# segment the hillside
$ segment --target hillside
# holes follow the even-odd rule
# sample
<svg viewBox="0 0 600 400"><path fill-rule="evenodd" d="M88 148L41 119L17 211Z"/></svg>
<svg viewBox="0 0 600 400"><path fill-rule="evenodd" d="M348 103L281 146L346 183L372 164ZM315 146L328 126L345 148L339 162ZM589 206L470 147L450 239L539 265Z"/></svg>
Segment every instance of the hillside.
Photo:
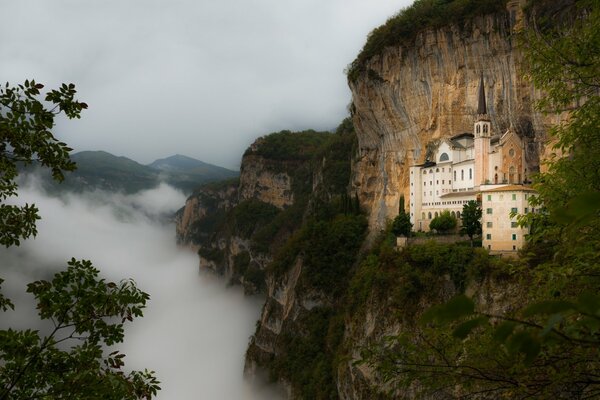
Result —
<svg viewBox="0 0 600 400"><path fill-rule="evenodd" d="M97 189L133 193L141 190L153 188L163 181L189 194L197 187L203 183L238 176L237 172L213 165L188 157L178 155L155 161L148 165L143 165L126 157L116 156L104 151L83 151L71 155L72 160L77 163L77 170L67 175L65 181L60 184L48 181L48 191L59 191L66 190L78 192Z"/></svg>
<svg viewBox="0 0 600 400"><path fill-rule="evenodd" d="M201 186L177 214L178 242L198 250L201 267L214 270L251 292L264 292L267 297L246 354L246 372L267 371L269 378L286 386L291 399L397 399L596 398L600 392L598 378L600 346L600 208L598 166L598 67L600 14L595 1L586 12L596 23L587 27L585 18L578 18L580 47L558 41L565 54L581 56L567 68L561 58L553 65L547 57L537 57L538 87L523 75L533 67L516 42L517 26L525 23L521 7L528 1L418 0L416 10L430 20L407 35L387 36L414 10L394 17L380 36L375 30L369 40L382 41L357 64L356 76L348 76L352 92L351 119L345 120L334 134L280 132L257 139L243 155L240 180ZM529 202L537 208L517 217L529 231L526 247L512 257L497 257L466 242L444 243L444 238L413 232L422 241L399 248L390 222L398 213L401 195L410 193L408 166L424 161L435 141L472 129L476 112L477 82L483 72L493 133L503 133L511 125L524 140L527 168L537 172L549 148L547 134L552 131L570 157L552 159L534 185L540 197ZM567 91L582 77L580 68L589 68L593 88L581 95ZM534 105L543 96L558 98L559 108L544 113ZM576 100L579 108L557 128L561 113ZM463 11L455 18L438 18L454 6ZM490 11L468 6L496 4ZM555 78L565 73L567 83Z"/></svg>

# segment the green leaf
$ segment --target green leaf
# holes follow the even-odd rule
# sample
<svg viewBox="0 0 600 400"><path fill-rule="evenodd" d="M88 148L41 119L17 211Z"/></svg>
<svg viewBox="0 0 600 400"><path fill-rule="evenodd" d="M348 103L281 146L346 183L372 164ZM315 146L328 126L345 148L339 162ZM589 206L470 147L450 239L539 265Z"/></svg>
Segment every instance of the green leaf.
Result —
<svg viewBox="0 0 600 400"><path fill-rule="evenodd" d="M558 300L548 300L535 303L526 308L522 315L527 317L537 315L554 314L569 311L575 310L576 308L575 304L566 301Z"/></svg>
<svg viewBox="0 0 600 400"><path fill-rule="evenodd" d="M462 323L457 327L455 329L452 334L455 338L464 339L470 334L472 330L488 322L488 318L482 316L472 319L471 319Z"/></svg>
<svg viewBox="0 0 600 400"><path fill-rule="evenodd" d="M524 362L526 366L530 366L539 353L541 349L541 345L539 340L532 335L530 331L520 331L512 335L507 345L507 347L510 353L514 354L518 352L524 354L525 357Z"/></svg>
<svg viewBox="0 0 600 400"><path fill-rule="evenodd" d="M441 323L453 321L465 316L470 315L474 313L475 305L473 301L464 295L458 295L446 303L432 308L423 314L422 320L424 323L436 321Z"/></svg>
<svg viewBox="0 0 600 400"><path fill-rule="evenodd" d="M500 324L496 329L493 335L493 339L501 343L505 343L508 338L513 332L517 325L517 323L511 321L507 321Z"/></svg>
<svg viewBox="0 0 600 400"><path fill-rule="evenodd" d="M596 316L600 316L600 296L594 293L588 292L584 292L578 297L577 304L577 309L582 312L591 315Z"/></svg>

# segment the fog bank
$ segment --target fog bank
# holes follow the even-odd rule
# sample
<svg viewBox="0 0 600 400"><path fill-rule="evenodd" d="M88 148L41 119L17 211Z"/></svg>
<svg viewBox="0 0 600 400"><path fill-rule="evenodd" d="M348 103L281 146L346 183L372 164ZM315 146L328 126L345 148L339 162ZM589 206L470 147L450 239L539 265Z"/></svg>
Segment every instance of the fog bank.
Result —
<svg viewBox="0 0 600 400"><path fill-rule="evenodd" d="M19 328L40 326L32 312L33 302L31 296L25 294L25 284L39 278L48 279L54 271L65 268L70 257L90 259L106 279L115 280L133 278L141 289L151 294L151 299L143 317L127 327L125 344L117 347L127 355L125 360L127 368L155 370L161 383L158 399L277 399L273 388L251 385L243 380L243 360L246 346L260 312L261 299L244 297L240 288L227 288L224 281L208 273L198 273L198 255L175 247L174 225L156 217L174 211L185 203L185 195L166 185L130 196L97 192L80 196L68 195L61 199L47 197L31 182L21 188L18 203L36 203L42 217L38 224L38 237L23 242L20 247L0 250L0 276L4 277L3 293L15 300L17 311L3 315L0 327L12 326Z"/></svg>

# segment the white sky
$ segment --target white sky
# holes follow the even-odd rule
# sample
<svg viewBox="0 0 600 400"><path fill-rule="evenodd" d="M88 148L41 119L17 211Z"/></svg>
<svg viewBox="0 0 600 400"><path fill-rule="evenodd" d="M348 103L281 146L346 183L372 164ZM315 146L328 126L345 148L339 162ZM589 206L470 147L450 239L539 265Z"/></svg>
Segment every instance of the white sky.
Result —
<svg viewBox="0 0 600 400"><path fill-rule="evenodd" d="M79 121L59 122L55 133L76 150L104 150L145 163L178 153L230 168L238 168L242 152L257 136L284 129L333 129L346 116L350 95L343 70L361 50L368 33L402 8L410 4L411 0L74 0L0 0L0 81L15 83L33 78L51 88L63 82L76 84L81 98L91 106Z"/></svg>

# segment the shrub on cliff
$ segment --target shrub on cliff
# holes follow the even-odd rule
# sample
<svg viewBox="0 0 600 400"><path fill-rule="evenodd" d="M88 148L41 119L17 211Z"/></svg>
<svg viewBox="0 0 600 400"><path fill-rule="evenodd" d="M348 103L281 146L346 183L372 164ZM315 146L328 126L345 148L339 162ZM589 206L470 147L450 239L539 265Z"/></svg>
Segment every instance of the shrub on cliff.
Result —
<svg viewBox="0 0 600 400"><path fill-rule="evenodd" d="M477 15L481 15L504 12L507 0L417 0L410 6L402 10L383 24L370 32L366 42L358 56L348 67L347 74L349 81L355 82L362 72L366 72L366 63L373 57L382 53L386 47L399 46L411 46L414 40L419 33L429 28L437 28L454 24L462 25L465 21Z"/></svg>

